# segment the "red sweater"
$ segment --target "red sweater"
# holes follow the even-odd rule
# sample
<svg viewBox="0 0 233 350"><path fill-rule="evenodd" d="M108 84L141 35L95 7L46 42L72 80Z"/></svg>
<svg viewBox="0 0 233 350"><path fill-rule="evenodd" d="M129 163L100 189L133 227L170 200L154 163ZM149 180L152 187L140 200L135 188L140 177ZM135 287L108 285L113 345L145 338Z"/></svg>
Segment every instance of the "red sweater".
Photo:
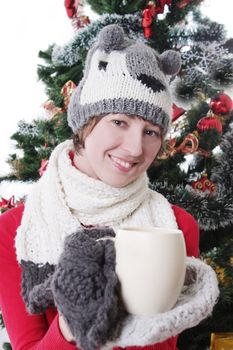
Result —
<svg viewBox="0 0 233 350"><path fill-rule="evenodd" d="M76 350L76 346L69 343L64 339L59 329L58 322L58 315L55 308L48 309L44 314L38 315L29 315L26 310L20 291L21 271L16 259L14 239L15 239L16 231L20 224L24 208L24 205L8 211L0 216L0 306L11 343L14 350ZM179 228L183 231L186 244L187 255L197 257L199 253L199 230L196 222L192 216L182 209L174 205L173 208ZM161 343L154 345L142 347L128 347L127 350L134 350L138 349L149 350L176 350L176 343L177 337L173 337ZM118 350L122 348L116 348L113 350Z"/></svg>

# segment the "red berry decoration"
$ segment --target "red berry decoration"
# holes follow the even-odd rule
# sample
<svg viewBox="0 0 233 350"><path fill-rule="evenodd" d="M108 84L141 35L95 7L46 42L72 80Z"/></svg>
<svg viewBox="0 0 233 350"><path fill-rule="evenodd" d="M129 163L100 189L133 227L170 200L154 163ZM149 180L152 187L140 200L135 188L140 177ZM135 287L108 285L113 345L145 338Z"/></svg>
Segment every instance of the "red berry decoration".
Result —
<svg viewBox="0 0 233 350"><path fill-rule="evenodd" d="M200 132L212 129L216 129L219 133L220 134L222 134L222 125L220 121L215 115L210 115L209 117L207 114L207 116L200 119L197 124L197 128Z"/></svg>
<svg viewBox="0 0 233 350"><path fill-rule="evenodd" d="M227 114L231 111L233 107L233 103L231 97L226 94L221 94L216 97L210 102L210 107L211 109L214 113L223 115Z"/></svg>

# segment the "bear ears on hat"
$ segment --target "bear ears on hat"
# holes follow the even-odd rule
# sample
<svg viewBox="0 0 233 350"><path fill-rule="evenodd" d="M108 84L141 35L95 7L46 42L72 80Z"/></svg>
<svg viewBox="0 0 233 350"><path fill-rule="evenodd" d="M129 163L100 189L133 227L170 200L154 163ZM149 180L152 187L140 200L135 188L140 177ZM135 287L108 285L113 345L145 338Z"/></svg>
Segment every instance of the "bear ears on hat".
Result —
<svg viewBox="0 0 233 350"><path fill-rule="evenodd" d="M112 24L105 27L100 31L98 38L98 47L106 52L109 52L113 50L120 50L126 47L128 41L126 41L125 34L123 28L116 24ZM164 52L159 56L154 49L150 49L153 50L159 62L159 65L164 74L169 75L174 75L178 73L180 69L181 65L181 58L179 53L173 50L168 50Z"/></svg>
<svg viewBox="0 0 233 350"><path fill-rule="evenodd" d="M181 57L179 53L173 50L168 50L164 52L159 56L159 61L161 66L161 70L167 75L174 75L178 73L181 67Z"/></svg>
<svg viewBox="0 0 233 350"><path fill-rule="evenodd" d="M109 52L113 50L121 50L124 43L124 33L123 28L118 25L114 24L104 27L100 32L98 38L98 46L103 50L107 52Z"/></svg>

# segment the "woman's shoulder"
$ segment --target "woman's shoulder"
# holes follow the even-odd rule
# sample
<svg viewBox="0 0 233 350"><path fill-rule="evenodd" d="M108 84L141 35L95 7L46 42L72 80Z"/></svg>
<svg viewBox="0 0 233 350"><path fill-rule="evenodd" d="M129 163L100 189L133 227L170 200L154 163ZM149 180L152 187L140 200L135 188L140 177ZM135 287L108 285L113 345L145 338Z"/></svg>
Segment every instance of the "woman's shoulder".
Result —
<svg viewBox="0 0 233 350"><path fill-rule="evenodd" d="M5 239L5 237L4 237L6 234L15 237L16 231L21 222L22 217L24 209L24 205L22 204L12 209L7 210L7 211L0 215L0 240Z"/></svg>
<svg viewBox="0 0 233 350"><path fill-rule="evenodd" d="M179 205L173 205L172 203L172 208L174 213L176 217L177 222L179 222L183 224L184 225L190 225L198 226L196 219L187 211L181 207L177 206Z"/></svg>
<svg viewBox="0 0 233 350"><path fill-rule="evenodd" d="M183 232L186 244L187 254L189 256L196 256L196 258L199 254L199 226L195 218L189 213L184 209L176 205L172 205L172 208L176 218L177 224L179 228Z"/></svg>

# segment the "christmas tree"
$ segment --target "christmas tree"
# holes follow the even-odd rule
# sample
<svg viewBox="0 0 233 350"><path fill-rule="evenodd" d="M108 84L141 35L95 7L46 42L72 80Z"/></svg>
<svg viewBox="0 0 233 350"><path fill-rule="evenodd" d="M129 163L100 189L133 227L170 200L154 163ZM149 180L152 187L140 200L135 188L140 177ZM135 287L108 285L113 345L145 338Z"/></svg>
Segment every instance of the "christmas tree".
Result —
<svg viewBox="0 0 233 350"><path fill-rule="evenodd" d="M55 146L72 135L66 121L67 108L71 94L82 78L82 72L87 52L101 29L108 24L119 23L130 37L145 41L159 52L169 49L180 51L182 59L182 67L178 78L171 82L177 102L173 106L173 118L170 132L159 157L148 172L152 187L166 196L171 203L177 204L189 211L198 221L201 231L201 257L215 269L219 279L221 294L212 317L196 327L186 331L179 337L179 349L184 350L196 350L205 349L209 346L211 333L232 331L233 319L232 309L233 301L233 240L231 234L233 226L233 162L232 99L224 91L224 87L233 83L232 39L227 39L223 26L203 16L199 10L200 0L163 0L149 1L141 0L129 1L125 0L111 1L88 0L87 2L95 12L99 14L99 18L91 23L86 15L84 1L65 1L65 8L74 28L74 36L63 48L55 45L49 47L47 51L38 53L45 63L37 68L39 77L45 84L48 100L43 104L48 116L48 120L35 120L30 123L20 122L17 131L12 137L22 155L12 154L8 157L13 171L7 179L36 180L43 174L50 154ZM185 107L187 100L192 101L191 107Z"/></svg>

